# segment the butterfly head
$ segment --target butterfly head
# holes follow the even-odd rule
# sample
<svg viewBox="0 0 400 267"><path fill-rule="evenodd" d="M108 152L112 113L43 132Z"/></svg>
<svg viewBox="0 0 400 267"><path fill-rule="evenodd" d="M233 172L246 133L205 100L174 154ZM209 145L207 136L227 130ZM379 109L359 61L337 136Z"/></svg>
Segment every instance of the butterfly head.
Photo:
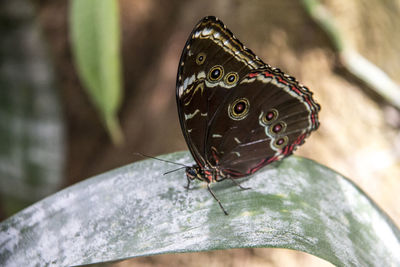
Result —
<svg viewBox="0 0 400 267"><path fill-rule="evenodd" d="M202 172L200 167L198 166L193 166L191 167L186 167L186 173L187 177L191 180L195 180L196 178L199 179L201 178L201 174Z"/></svg>
<svg viewBox="0 0 400 267"><path fill-rule="evenodd" d="M195 165L191 167L186 167L186 174L188 178L188 179L193 180L197 179L201 181L205 181L209 183L212 182L213 178L212 171L210 171L207 169L203 169L197 165Z"/></svg>

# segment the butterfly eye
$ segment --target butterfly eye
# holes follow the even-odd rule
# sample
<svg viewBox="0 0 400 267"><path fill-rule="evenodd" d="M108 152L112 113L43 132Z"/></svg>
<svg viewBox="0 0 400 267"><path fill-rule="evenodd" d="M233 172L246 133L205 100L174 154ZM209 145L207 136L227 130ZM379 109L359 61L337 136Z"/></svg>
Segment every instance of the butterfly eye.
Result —
<svg viewBox="0 0 400 267"><path fill-rule="evenodd" d="M205 61L206 57L206 54L202 52L198 54L196 58L196 62L198 65L202 65Z"/></svg>
<svg viewBox="0 0 400 267"><path fill-rule="evenodd" d="M272 109L268 111L262 118L262 120L263 124L268 125L270 124L277 119L279 113L278 112L276 109Z"/></svg>
<svg viewBox="0 0 400 267"><path fill-rule="evenodd" d="M187 167L186 169L186 173L188 177L192 180L194 180L197 176L198 172L195 168L191 167Z"/></svg>
<svg viewBox="0 0 400 267"><path fill-rule="evenodd" d="M214 82L218 81L223 77L224 71L222 66L218 65L217 65L213 67L209 70L208 77L207 77L209 81Z"/></svg>
<svg viewBox="0 0 400 267"><path fill-rule="evenodd" d="M229 117L234 120L241 120L245 118L248 115L249 111L250 104L248 99L244 98L241 98L234 101L234 102L229 105L228 110Z"/></svg>
<svg viewBox="0 0 400 267"><path fill-rule="evenodd" d="M227 74L224 79L224 83L230 86L231 85L235 84L238 80L238 74L234 72L231 72Z"/></svg>
<svg viewBox="0 0 400 267"><path fill-rule="evenodd" d="M273 146L277 148L278 149L280 149L287 145L289 140L287 136L283 136L285 137L280 137L282 138L277 139L273 142Z"/></svg>
<svg viewBox="0 0 400 267"><path fill-rule="evenodd" d="M282 122L278 122L269 127L269 130L271 134L276 134L274 135L284 132L286 129L286 123L285 123L281 121Z"/></svg>

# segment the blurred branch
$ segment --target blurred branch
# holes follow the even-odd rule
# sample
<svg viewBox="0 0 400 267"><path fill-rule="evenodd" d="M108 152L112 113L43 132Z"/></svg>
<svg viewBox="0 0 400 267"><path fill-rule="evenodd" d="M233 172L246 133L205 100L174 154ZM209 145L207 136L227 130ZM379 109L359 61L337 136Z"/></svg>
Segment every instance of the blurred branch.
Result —
<svg viewBox="0 0 400 267"><path fill-rule="evenodd" d="M328 9L318 0L303 0L304 7L314 21L328 34L339 54L339 58L346 69L353 75L362 81L385 100L388 103L400 110L400 86L396 83L383 71L356 51L350 47L337 25L334 18Z"/></svg>

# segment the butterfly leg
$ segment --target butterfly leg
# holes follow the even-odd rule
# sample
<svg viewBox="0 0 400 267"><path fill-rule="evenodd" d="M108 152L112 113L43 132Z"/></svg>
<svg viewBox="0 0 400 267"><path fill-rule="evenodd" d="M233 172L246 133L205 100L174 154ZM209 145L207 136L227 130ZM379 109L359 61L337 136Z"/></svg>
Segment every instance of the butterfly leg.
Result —
<svg viewBox="0 0 400 267"><path fill-rule="evenodd" d="M216 196L212 190L211 191L210 183L207 183L207 186L208 190L214 198L218 203L220 207L226 216L227 215L228 215L227 211L226 211L222 205L222 204L218 198Z"/></svg>
<svg viewBox="0 0 400 267"><path fill-rule="evenodd" d="M187 185L183 187L187 190L191 189L190 188L190 184L191 180L187 175Z"/></svg>
<svg viewBox="0 0 400 267"><path fill-rule="evenodd" d="M245 190L251 189L251 187L244 187L241 185L234 179L230 176L228 175L227 177L239 187L240 189Z"/></svg>

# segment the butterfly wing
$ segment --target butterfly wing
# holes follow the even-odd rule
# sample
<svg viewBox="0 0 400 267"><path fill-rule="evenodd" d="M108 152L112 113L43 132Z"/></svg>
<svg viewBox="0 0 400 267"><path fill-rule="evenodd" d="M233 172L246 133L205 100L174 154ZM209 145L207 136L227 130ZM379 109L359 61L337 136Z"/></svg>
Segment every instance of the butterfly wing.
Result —
<svg viewBox="0 0 400 267"><path fill-rule="evenodd" d="M318 117L319 105L313 100L311 92L305 87L301 85L293 78L280 72L280 69L266 68L252 71L242 79L220 106L220 111L213 117L207 130L206 149L207 160L211 165L219 167L223 173L228 174L232 177L239 177L251 174L267 164L290 155L297 146L302 144L307 136L319 126Z"/></svg>
<svg viewBox="0 0 400 267"><path fill-rule="evenodd" d="M312 99L312 93L293 78L267 65L238 41L222 22L214 17L206 17L198 23L192 32L184 48L179 65L177 80L177 97L178 111L182 130L189 148L198 165L202 168L206 166L219 168L224 175L228 174L232 177L239 177L251 174L267 164L291 154L295 148L303 143L305 138L314 130L318 128L318 117L319 105Z"/></svg>
<svg viewBox="0 0 400 267"><path fill-rule="evenodd" d="M240 80L252 70L259 68L266 64L241 44L225 26L221 21L214 17L206 17L199 22L190 35L186 43L180 59L177 78L177 102L178 110L182 131L189 148L194 158L199 166L204 167L206 163L206 148L208 127L224 99L228 97L233 88L238 84Z"/></svg>

